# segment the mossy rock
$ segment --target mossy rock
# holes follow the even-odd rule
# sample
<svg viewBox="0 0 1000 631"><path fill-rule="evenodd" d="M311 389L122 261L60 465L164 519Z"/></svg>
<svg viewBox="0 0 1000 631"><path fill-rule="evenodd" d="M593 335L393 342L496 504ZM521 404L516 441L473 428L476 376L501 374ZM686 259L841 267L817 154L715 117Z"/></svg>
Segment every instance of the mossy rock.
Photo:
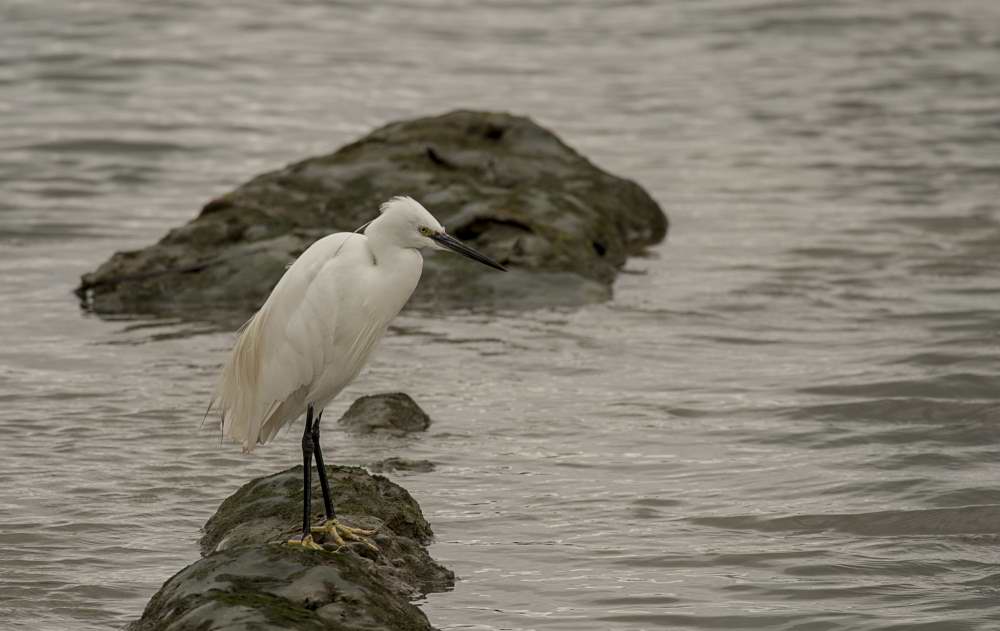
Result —
<svg viewBox="0 0 1000 631"><path fill-rule="evenodd" d="M409 600L427 593L452 589L455 574L434 561L425 550L433 534L418 505L405 489L381 476L373 475L358 467L329 466L327 470L338 513L346 524L378 529L372 539L378 551L358 542L338 548L318 533L314 534L326 550L310 550L284 543L301 528L302 470L300 466L249 482L225 500L206 526L201 542L203 558L169 579L148 604L141 619L130 625L131 631L251 629L422 630L431 628L425 616ZM321 490L314 474L314 523L321 521Z"/></svg>
<svg viewBox="0 0 1000 631"><path fill-rule="evenodd" d="M141 619L130 626L130 631L171 631L231 629L289 630L428 631L432 629L425 615L403 595L386 588L372 561L349 553L334 553L270 544L229 549L211 555L189 566L170 579L149 602Z"/></svg>
<svg viewBox="0 0 1000 631"><path fill-rule="evenodd" d="M443 115L391 123L329 155L311 158L259 176L204 206L199 216L145 249L118 253L94 271L83 276L78 292L86 305L100 313L168 313L206 318L223 313L239 319L260 306L288 264L316 239L333 231L353 230L374 217L380 204L394 195L411 195L424 204L451 232L509 267L510 273L500 274L443 252L428 255L421 284L410 303L418 307L454 306L511 308L576 304L609 298L611 284L626 258L663 239L667 229L666 215L637 183L606 173L529 118L502 113L457 111Z"/></svg>
<svg viewBox="0 0 1000 631"><path fill-rule="evenodd" d="M287 532L296 532L301 526L303 492L301 465L284 471L249 482L222 503L219 509L207 523L200 544L204 554L222 547L271 541ZM361 467L327 465L326 469L337 515L350 515L360 522L374 518L398 535L408 537L426 545L433 537L431 526L423 516L418 504L406 490L381 475L371 475ZM313 514L317 523L323 519L323 507L318 476L314 471L312 478Z"/></svg>

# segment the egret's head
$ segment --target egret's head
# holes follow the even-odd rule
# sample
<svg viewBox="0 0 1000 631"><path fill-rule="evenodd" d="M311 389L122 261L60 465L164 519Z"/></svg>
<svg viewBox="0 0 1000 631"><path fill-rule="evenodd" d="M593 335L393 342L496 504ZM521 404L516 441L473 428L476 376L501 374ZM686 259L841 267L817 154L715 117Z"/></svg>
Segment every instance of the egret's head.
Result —
<svg viewBox="0 0 1000 631"><path fill-rule="evenodd" d="M397 196L381 205L379 223L385 225L395 242L402 247L421 249L425 247L442 250L452 250L496 269L506 271L503 267L491 259L469 247L447 234L443 226L419 203L410 197Z"/></svg>
<svg viewBox="0 0 1000 631"><path fill-rule="evenodd" d="M437 247L436 243L431 239L432 235L445 232L443 227L420 203L409 197L397 196L381 205L379 222L390 227L393 238L402 247L416 248Z"/></svg>

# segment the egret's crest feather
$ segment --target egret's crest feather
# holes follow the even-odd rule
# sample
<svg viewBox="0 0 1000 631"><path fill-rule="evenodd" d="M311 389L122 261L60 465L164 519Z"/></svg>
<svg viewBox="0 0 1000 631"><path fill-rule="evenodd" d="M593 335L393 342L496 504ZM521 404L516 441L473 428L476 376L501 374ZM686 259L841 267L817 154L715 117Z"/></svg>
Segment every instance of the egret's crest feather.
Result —
<svg viewBox="0 0 1000 631"><path fill-rule="evenodd" d="M395 196L383 203L381 205L379 209L380 215L391 207L400 204L414 204L419 206L419 203L411 197L399 195L401 196Z"/></svg>

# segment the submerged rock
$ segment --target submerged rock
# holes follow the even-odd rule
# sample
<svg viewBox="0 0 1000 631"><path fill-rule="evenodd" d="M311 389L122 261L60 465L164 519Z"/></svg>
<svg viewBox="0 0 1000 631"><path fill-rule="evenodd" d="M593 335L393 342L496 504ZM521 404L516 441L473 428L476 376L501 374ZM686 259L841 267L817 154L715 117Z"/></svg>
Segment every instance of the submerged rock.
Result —
<svg viewBox="0 0 1000 631"><path fill-rule="evenodd" d="M341 520L352 525L379 529L372 539L379 549L377 553L358 541L337 551L317 533L316 538L328 551L309 550L283 544L301 527L302 469L298 467L248 483L225 501L206 525L201 544L204 557L169 579L148 604L141 618L130 626L130 631L249 629L428 630L432 628L423 613L409 601L425 593L450 589L455 581L453 573L435 562L425 549L433 535L417 504L405 490L382 476L373 476L358 467L326 467ZM317 476L313 476L315 498L321 498ZM322 500L314 516L315 523L322 519Z"/></svg>
<svg viewBox="0 0 1000 631"><path fill-rule="evenodd" d="M664 238L668 221L656 202L636 183L606 173L529 118L500 113L457 111L443 115L391 123L329 155L311 158L259 176L205 205L197 219L171 231L158 243L137 251L119 252L93 272L83 276L78 292L86 305L100 313L188 313L197 308L199 317L209 317L217 305L230 305L246 316L261 304L288 264L316 239L333 231L353 230L374 217L380 204L393 195L409 195L426 205L452 233L510 267L510 273L499 274L453 255L435 253L426 260L424 277L410 304L427 307L442 303L470 306L525 307L576 304L609 298L611 284L627 257Z"/></svg>
<svg viewBox="0 0 1000 631"><path fill-rule="evenodd" d="M368 469L374 472L381 473L403 472L424 473L434 471L437 466L432 462L424 459L418 460L414 460L395 457L390 457L382 460L373 462L368 465Z"/></svg>
<svg viewBox="0 0 1000 631"><path fill-rule="evenodd" d="M408 394L398 392L364 396L357 398L337 422L350 431L361 433L384 432L401 434L424 431L430 426L430 418Z"/></svg>

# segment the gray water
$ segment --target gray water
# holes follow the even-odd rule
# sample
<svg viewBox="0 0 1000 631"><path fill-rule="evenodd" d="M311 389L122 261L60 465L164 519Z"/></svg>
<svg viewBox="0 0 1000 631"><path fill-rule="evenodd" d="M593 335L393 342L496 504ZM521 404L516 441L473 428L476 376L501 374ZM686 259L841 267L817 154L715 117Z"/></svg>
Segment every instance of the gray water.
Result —
<svg viewBox="0 0 1000 631"><path fill-rule="evenodd" d="M78 279L116 250L142 247L193 216L202 203L260 172L334 148L389 120L471 106L528 113L606 169L634 178L650 190L672 217L670 240L628 264L610 303L574 310L485 315L404 314L364 373L327 413L333 418L360 394L400 389L410 392L435 419L430 433L406 440L325 433L328 458L359 465L393 455L436 462L432 473L395 476L418 499L438 536L431 553L461 577L454 590L421 601L431 622L442 629L990 629L1000 627L1000 359L1000 4L992 0L841 2L714 0L697 2L485 3L465 9L435 1L239 3L11 0L0 12L0 629L114 629L135 618L162 581L196 558L199 529L221 501L247 479L291 466L299 457L295 428L248 459L198 422L231 336L188 321L103 319L81 311L71 293Z"/></svg>

